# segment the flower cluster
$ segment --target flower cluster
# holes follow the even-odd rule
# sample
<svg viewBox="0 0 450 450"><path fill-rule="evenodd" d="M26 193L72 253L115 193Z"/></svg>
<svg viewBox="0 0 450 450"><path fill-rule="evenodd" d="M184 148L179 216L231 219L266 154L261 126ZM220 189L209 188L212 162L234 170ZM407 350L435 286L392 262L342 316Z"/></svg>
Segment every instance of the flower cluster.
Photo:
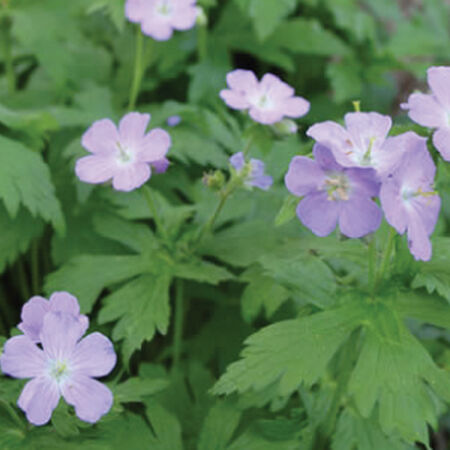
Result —
<svg viewBox="0 0 450 450"><path fill-rule="evenodd" d="M433 189L435 166L426 146L426 139L410 131L394 137L387 137L391 126L391 118L372 112L366 113L356 112L345 115L345 127L331 121L315 124L307 131L307 135L315 139L314 160L304 157L295 157L291 162L285 181L288 191L303 198L297 206L297 214L301 222L319 236L325 236L331 233L338 222L342 233L350 237L361 237L376 230L381 223L382 212L373 199L379 197L386 219L400 234L407 233L410 250L416 259L427 260L431 259L431 244L429 238L437 222L440 206L440 198Z"/></svg>
<svg viewBox="0 0 450 450"><path fill-rule="evenodd" d="M171 144L171 139L168 133L162 129L156 128L146 134L146 129L150 120L150 114L144 114L133 112L124 116L121 120L118 129L110 119L104 119L94 122L90 128L85 132L82 138L82 146L92 154L78 160L75 168L76 174L80 180L89 183L103 183L112 179L113 188L120 191L131 191L141 186L150 178L153 168L156 173L164 172L170 163L165 156Z"/></svg>
<svg viewBox="0 0 450 450"><path fill-rule="evenodd" d="M42 297L33 297L23 306L21 318L22 322L17 326L24 334L10 338L5 344L0 360L0 366L3 373L16 378L31 378L24 388L18 400L18 405L26 414L28 421L38 426L47 424L62 395L68 404L74 406L76 415L84 422L95 423L112 408L113 395L105 385L94 379L109 374L116 364L116 355L112 344L109 339L97 331L81 339L88 327L89 323L87 316L81 315L77 299L66 292L55 292L48 301Z"/></svg>
<svg viewBox="0 0 450 450"><path fill-rule="evenodd" d="M167 40L171 38L174 30L179 30L183 31L192 28L196 22L198 11L196 5L196 0L127 0L125 7L125 14L129 21L136 23L140 23L142 32L156 40L163 41Z"/></svg>
<svg viewBox="0 0 450 450"><path fill-rule="evenodd" d="M243 152L239 152L230 157L229 161L238 176L242 176L244 185L248 187L257 187L263 190L268 190L273 183L273 180L271 176L265 174L265 164L260 160L252 158L247 164Z"/></svg>

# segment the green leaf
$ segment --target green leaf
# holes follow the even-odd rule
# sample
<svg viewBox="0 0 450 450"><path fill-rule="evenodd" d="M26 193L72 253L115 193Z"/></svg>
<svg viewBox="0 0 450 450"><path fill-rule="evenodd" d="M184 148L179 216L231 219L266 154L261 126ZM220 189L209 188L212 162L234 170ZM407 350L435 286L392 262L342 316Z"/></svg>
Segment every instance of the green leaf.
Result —
<svg viewBox="0 0 450 450"><path fill-rule="evenodd" d="M275 2L272 0L236 0L241 7L249 16L253 22L258 38L262 41L269 37L273 32L281 23L285 17L291 13L295 8L298 0L278 0Z"/></svg>
<svg viewBox="0 0 450 450"><path fill-rule="evenodd" d="M313 19L297 18L283 23L274 33L271 38L272 43L295 53L301 53L325 56L345 56L349 54L350 50L343 41L334 34L329 31L325 30L319 22Z"/></svg>
<svg viewBox="0 0 450 450"><path fill-rule="evenodd" d="M59 202L56 197L49 170L41 156L24 147L21 143L11 140L0 135L0 195L8 212L14 218L17 214L22 203L34 216L39 216L51 223L59 233L63 233L65 227L64 220Z"/></svg>
<svg viewBox="0 0 450 450"><path fill-rule="evenodd" d="M365 419L356 411L348 406L340 415L337 423L336 430L332 440L331 450L379 450L383 449L396 450L413 450L418 447L412 446L406 444L395 437L389 437L384 434L377 423L371 419Z"/></svg>
<svg viewBox="0 0 450 450"><path fill-rule="evenodd" d="M178 262L170 269L174 276L184 279L216 285L223 281L234 279L234 275L224 268L209 262L201 260L192 256L189 261Z"/></svg>
<svg viewBox="0 0 450 450"><path fill-rule="evenodd" d="M205 419L200 435L198 445L198 450L226 450L228 445L240 421L241 416L241 412L232 402L219 400L210 410Z"/></svg>
<svg viewBox="0 0 450 450"><path fill-rule="evenodd" d="M308 253L293 255L282 254L268 254L260 258L259 261L267 274L283 285L292 290L294 294L298 296L303 300L314 303L320 307L330 306L335 302L336 282L335 277L329 266L317 257Z"/></svg>
<svg viewBox="0 0 450 450"><path fill-rule="evenodd" d="M288 195L285 199L281 208L275 219L275 226L280 226L292 220L296 215L296 209L299 202L299 198L292 195Z"/></svg>
<svg viewBox="0 0 450 450"><path fill-rule="evenodd" d="M145 272L148 267L148 262L141 256L88 255L82 255L71 260L56 271L47 276L44 288L45 292L49 295L53 292L62 290L70 292L78 298L82 312L87 313L91 311L96 300L103 289L111 285L128 279Z"/></svg>
<svg viewBox="0 0 450 450"><path fill-rule="evenodd" d="M124 340L122 347L124 357L128 361L135 350L139 349L144 340L151 341L157 329L161 334L166 334L169 323L170 312L169 297L169 289L171 281L171 276L162 273L158 276L150 275L142 275L128 283L104 299L104 306L99 315L99 323L104 323L119 319L114 328L112 336L114 340Z"/></svg>
<svg viewBox="0 0 450 450"><path fill-rule="evenodd" d="M119 403L136 402L143 402L144 398L164 390L169 384L168 380L162 378L160 379L153 379L133 377L128 379L124 382L112 387L112 390L114 394L114 400Z"/></svg>
<svg viewBox="0 0 450 450"><path fill-rule="evenodd" d="M80 434L79 430L77 426L77 420L75 416L69 413L68 405L63 401L61 399L59 403L52 415L51 421L56 431L61 437L66 438L72 438L77 436Z"/></svg>
<svg viewBox="0 0 450 450"><path fill-rule="evenodd" d="M438 408L430 388L446 400L450 401L450 375L436 366L428 353L403 325L392 310L380 304L374 304L367 323L365 338L358 361L350 379L348 387L349 394L353 396L355 403L363 417L368 418L372 413L376 404L378 405L378 419L384 433L388 435L398 433L410 444L419 441L428 446L428 432L427 423L436 428Z"/></svg>
<svg viewBox="0 0 450 450"><path fill-rule="evenodd" d="M252 268L242 275L242 279L249 282L243 293L241 300L241 309L243 318L248 322L252 322L258 315L263 308L266 318L270 318L283 303L290 297L290 293L282 286L277 283L271 278L263 275L262 269Z"/></svg>
<svg viewBox="0 0 450 450"><path fill-rule="evenodd" d="M213 394L229 394L236 391L240 393L252 390L259 391L273 383L277 386L278 395L288 395L293 392L303 383L307 386L311 385L323 375L330 360L335 353L351 332L358 324L361 318L361 310L357 302L351 302L344 306L299 319L279 322L264 328L249 337L246 341L246 347L242 352L242 359L230 365L225 373L213 388Z"/></svg>
<svg viewBox="0 0 450 450"><path fill-rule="evenodd" d="M146 414L151 424L155 434L155 442L153 443L151 448L155 450L183 450L183 446L181 436L181 428L179 423L175 416L174 416L166 410L159 404L152 400L146 402Z"/></svg>
<svg viewBox="0 0 450 450"><path fill-rule="evenodd" d="M362 77L363 69L359 63L355 58L344 58L344 59L332 62L329 63L327 67L327 76L330 80L336 102L341 102L351 100L357 100L361 98L363 86Z"/></svg>
<svg viewBox="0 0 450 450"><path fill-rule="evenodd" d="M420 263L420 270L413 280L412 285L413 288L418 288L425 287L428 293L436 292L450 302L450 266L448 262L450 254L450 238L446 237L438 237L433 239L433 256L431 261Z"/></svg>
<svg viewBox="0 0 450 450"><path fill-rule="evenodd" d="M27 211L21 208L14 220L10 218L3 205L0 205L0 274L4 270L7 264L12 264L17 258L21 254L25 253L28 249L32 241L40 235L44 230L43 223L38 219L33 219Z"/></svg>

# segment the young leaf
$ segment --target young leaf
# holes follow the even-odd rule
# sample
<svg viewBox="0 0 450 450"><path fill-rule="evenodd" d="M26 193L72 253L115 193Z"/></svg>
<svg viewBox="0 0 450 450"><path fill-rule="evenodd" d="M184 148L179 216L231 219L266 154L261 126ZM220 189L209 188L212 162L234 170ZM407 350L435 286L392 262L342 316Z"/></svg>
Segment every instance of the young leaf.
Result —
<svg viewBox="0 0 450 450"><path fill-rule="evenodd" d="M124 382L112 387L115 401L120 403L135 402L142 402L144 398L164 390L169 384L168 380L161 378L157 379L153 378L153 379L133 377L128 379Z"/></svg>

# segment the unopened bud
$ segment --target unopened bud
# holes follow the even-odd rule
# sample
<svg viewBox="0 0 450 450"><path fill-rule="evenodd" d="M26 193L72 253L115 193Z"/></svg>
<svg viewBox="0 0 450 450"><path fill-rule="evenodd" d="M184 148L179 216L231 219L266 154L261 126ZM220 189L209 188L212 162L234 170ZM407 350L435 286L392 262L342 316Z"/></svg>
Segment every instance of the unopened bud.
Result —
<svg viewBox="0 0 450 450"><path fill-rule="evenodd" d="M196 8L197 14L196 21L197 25L202 26L207 26L208 24L208 18L204 10L201 6L197 6Z"/></svg>
<svg viewBox="0 0 450 450"><path fill-rule="evenodd" d="M273 125L273 128L276 133L282 136L286 136L290 135L295 134L298 132L298 126L293 120L289 119L283 119Z"/></svg>
<svg viewBox="0 0 450 450"><path fill-rule="evenodd" d="M205 186L215 190L221 190L225 183L225 175L220 170L216 170L216 171L208 173L205 173L202 180Z"/></svg>

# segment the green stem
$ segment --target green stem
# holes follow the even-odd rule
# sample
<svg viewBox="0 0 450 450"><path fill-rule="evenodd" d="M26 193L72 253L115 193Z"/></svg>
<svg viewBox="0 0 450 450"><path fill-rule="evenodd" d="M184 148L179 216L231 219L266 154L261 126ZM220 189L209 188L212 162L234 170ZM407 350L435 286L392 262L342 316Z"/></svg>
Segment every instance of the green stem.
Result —
<svg viewBox="0 0 450 450"><path fill-rule="evenodd" d="M143 48L144 46L143 35L141 31L140 26L137 26L136 43L135 61L133 77L130 93L128 110L131 111L135 109L136 103L137 98L139 93L143 75Z"/></svg>
<svg viewBox="0 0 450 450"><path fill-rule="evenodd" d="M174 323L173 346L173 361L172 369L174 370L178 367L181 358L182 348L183 329L184 319L184 314L183 283L181 279L177 279L175 282L175 312Z"/></svg>
<svg viewBox="0 0 450 450"><path fill-rule="evenodd" d="M205 25L200 25L197 27L198 39L198 49L197 47L198 60L202 62L206 60L208 55L208 51L207 44L208 33L207 26Z"/></svg>
<svg viewBox="0 0 450 450"><path fill-rule="evenodd" d="M167 241L168 237L167 232L163 225L157 210L155 203L154 203L152 194L148 186L145 184L142 188L142 191L146 200L153 219L156 225L157 231L163 239Z"/></svg>
<svg viewBox="0 0 450 450"><path fill-rule="evenodd" d="M246 157L250 149L254 138L252 134L247 141L243 150L243 154L245 158Z"/></svg>
<svg viewBox="0 0 450 450"><path fill-rule="evenodd" d="M368 276L369 288L371 292L373 292L375 280L376 260L376 241L375 236L374 234L371 238L369 245L368 251L368 255L369 261L368 260L369 270L369 278Z"/></svg>
<svg viewBox="0 0 450 450"><path fill-rule="evenodd" d="M390 227L390 229L387 243L383 257L381 263L380 268L375 279L374 288L374 294L379 284L383 279L390 262L391 255L395 242L396 232L394 228Z"/></svg>
<svg viewBox="0 0 450 450"><path fill-rule="evenodd" d="M0 24L1 33L0 34L0 42L4 41L3 42L3 53L5 68L5 72L7 80L8 91L11 95L15 92L16 88L16 83L11 50L12 46L11 31L11 19L5 15Z"/></svg>
<svg viewBox="0 0 450 450"><path fill-rule="evenodd" d="M39 257L39 248L38 241L33 241L31 248L31 283L33 294L36 295L40 292Z"/></svg>

